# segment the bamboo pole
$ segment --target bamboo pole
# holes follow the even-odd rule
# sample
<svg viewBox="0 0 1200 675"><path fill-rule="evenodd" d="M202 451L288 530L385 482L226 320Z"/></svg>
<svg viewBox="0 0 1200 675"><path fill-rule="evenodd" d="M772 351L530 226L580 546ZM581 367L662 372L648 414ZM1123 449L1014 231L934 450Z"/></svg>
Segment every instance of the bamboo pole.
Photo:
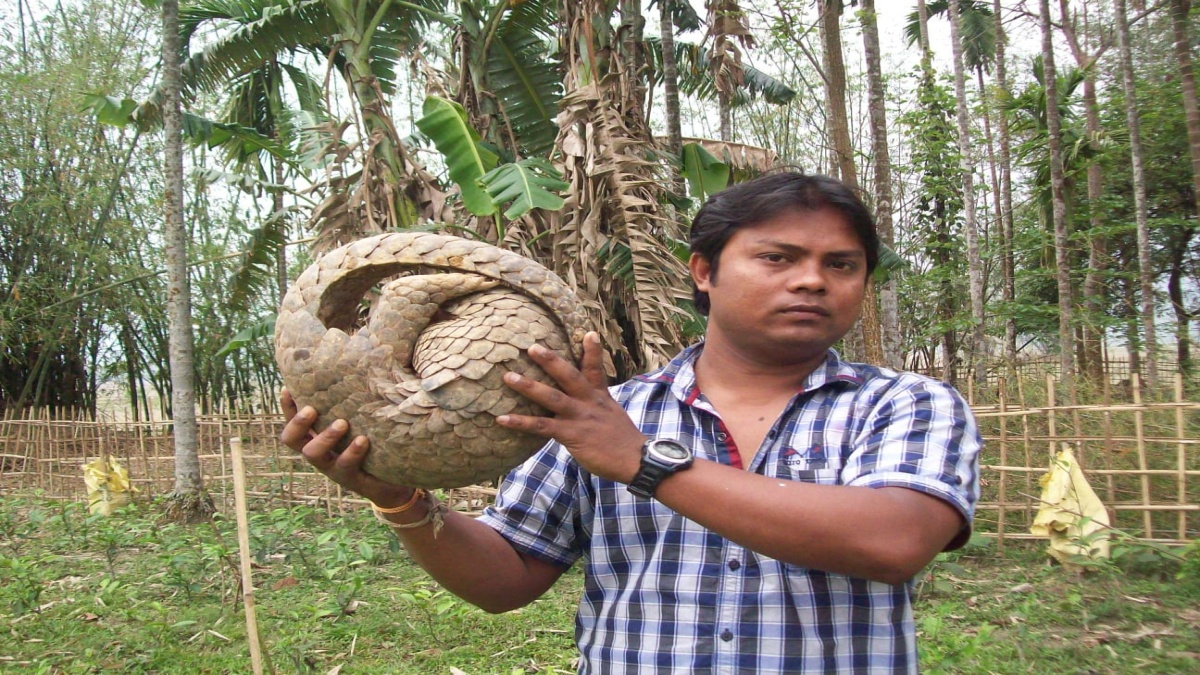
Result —
<svg viewBox="0 0 1200 675"><path fill-rule="evenodd" d="M219 453L219 459L220 471L222 475L226 474L228 470L225 453L222 447L222 445L217 446L223 450ZM228 481L221 481L221 492L222 504L228 504L228 495L227 493ZM218 419L218 439L226 437L223 419ZM241 452L241 441L240 436L234 435L238 443L238 447L239 455ZM235 474L234 478L235 486L239 479ZM243 456L241 461L245 461ZM241 474L241 471L236 472Z"/></svg>
<svg viewBox="0 0 1200 675"><path fill-rule="evenodd" d="M1168 476L1173 477L1179 475L1179 469L1172 469L1114 469L1110 470L1102 469L1093 469L1088 471L1089 474L1100 475L1129 476ZM1044 473L1047 469L1046 467L1026 466L981 465L981 469L992 471L1026 472L1031 473ZM1200 470L1186 470L1184 475L1195 476L1200 476Z"/></svg>
<svg viewBox="0 0 1200 675"><path fill-rule="evenodd" d="M1187 446L1184 442L1186 435L1185 415L1182 406L1175 409L1177 435L1180 441L1177 445L1177 460L1178 476L1177 480L1178 496L1178 504L1187 505ZM1175 400L1179 403L1184 401L1183 373L1176 373L1175 380ZM1187 518L1185 512L1180 511L1178 517L1178 538L1187 539Z"/></svg>
<svg viewBox="0 0 1200 675"><path fill-rule="evenodd" d="M324 483L325 505L328 518L332 519L332 510L331 487L331 481L326 480Z"/></svg>
<svg viewBox="0 0 1200 675"><path fill-rule="evenodd" d="M1114 452L1112 438L1112 418L1111 411L1102 411L1102 434L1104 438L1104 445L1105 469L1112 469ZM1115 479L1111 474L1105 477L1107 502L1115 502ZM1106 376L1103 382L1103 402L1106 407L1112 404L1110 378Z"/></svg>
<svg viewBox="0 0 1200 675"><path fill-rule="evenodd" d="M1032 447L1028 413L1021 415L1023 441L1024 461L1025 466L1030 466L1032 457ZM1027 401L1025 394L1023 378L1017 378L1019 400L1022 408L1027 408ZM1032 504L1027 501L1025 508L1025 523L1032 523ZM1031 475L1027 473L1024 476L1024 487L1026 495L1032 491Z"/></svg>
<svg viewBox="0 0 1200 675"><path fill-rule="evenodd" d="M1135 430L1137 437L1137 450L1139 469L1143 471L1149 470L1144 435L1144 414L1142 410L1134 410ZM1140 477L1143 505L1150 505L1150 488L1149 475L1144 474ZM1132 391L1135 404L1141 404L1141 387L1140 378L1137 373L1132 373ZM1153 537L1153 522L1151 513L1146 511L1143 518L1144 536L1148 538Z"/></svg>
<svg viewBox="0 0 1200 675"><path fill-rule="evenodd" d="M39 456L43 466L45 482L43 487L48 495L55 495L54 488L54 477L55 467L53 457L53 445L50 439L50 429L43 419L45 411L41 408L33 411L33 421L36 426Z"/></svg>
<svg viewBox="0 0 1200 675"><path fill-rule="evenodd" d="M997 531L997 552L1003 556L1005 539L1006 511L1002 505L998 510ZM1000 417L1000 459L1001 465L1007 465L1008 459L1007 417ZM1007 500L1007 482L1008 472L1000 471L998 494L998 500L1001 505L1005 504ZM1007 390L1005 380L1001 379L998 383L999 406L1002 413L1007 411Z"/></svg>
<svg viewBox="0 0 1200 675"><path fill-rule="evenodd" d="M1053 375L1046 375L1047 414L1049 463L1053 464L1058 452L1057 423L1057 409L1055 405L1056 394L1055 389L1055 381Z"/></svg>
<svg viewBox="0 0 1200 675"><path fill-rule="evenodd" d="M230 450L232 459L236 517L238 532L239 554L242 578L242 594L246 620L246 626L253 671L254 675L263 675L263 665L256 619L249 538L249 531L246 501L244 467L242 457L241 439L236 436L230 439Z"/></svg>

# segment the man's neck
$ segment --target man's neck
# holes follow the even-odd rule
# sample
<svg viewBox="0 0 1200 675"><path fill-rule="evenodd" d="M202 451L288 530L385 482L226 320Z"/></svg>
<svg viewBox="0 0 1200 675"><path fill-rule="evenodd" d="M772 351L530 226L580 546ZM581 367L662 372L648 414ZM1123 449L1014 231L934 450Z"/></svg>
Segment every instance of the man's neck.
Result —
<svg viewBox="0 0 1200 675"><path fill-rule="evenodd" d="M697 382L701 390L707 392L721 391L730 393L744 392L747 397L754 399L770 399L783 395L790 396L801 389L808 376L826 360L827 350L805 358L786 359L766 359L745 354L719 339L715 340L707 340L695 365Z"/></svg>

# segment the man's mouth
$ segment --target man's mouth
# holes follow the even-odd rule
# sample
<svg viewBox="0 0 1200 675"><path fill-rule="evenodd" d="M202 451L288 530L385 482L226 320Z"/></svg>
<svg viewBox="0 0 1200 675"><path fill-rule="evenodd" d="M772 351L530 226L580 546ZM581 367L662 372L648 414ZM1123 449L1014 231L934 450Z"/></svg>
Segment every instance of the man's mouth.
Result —
<svg viewBox="0 0 1200 675"><path fill-rule="evenodd" d="M829 316L830 312L825 308L819 305L801 304L786 307L783 312L787 314L810 314L822 316Z"/></svg>

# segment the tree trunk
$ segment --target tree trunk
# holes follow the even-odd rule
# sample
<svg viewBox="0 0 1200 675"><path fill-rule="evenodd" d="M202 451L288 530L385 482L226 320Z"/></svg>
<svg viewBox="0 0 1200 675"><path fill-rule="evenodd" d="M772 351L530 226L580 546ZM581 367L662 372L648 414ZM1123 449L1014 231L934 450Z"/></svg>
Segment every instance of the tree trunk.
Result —
<svg viewBox="0 0 1200 675"><path fill-rule="evenodd" d="M1046 110L1051 182L1051 216L1054 233L1057 287L1058 293L1061 378L1069 394L1074 397L1074 377L1075 373L1073 319L1073 303L1070 273L1070 257L1068 224L1066 216L1065 187L1062 136L1052 36L1052 25L1048 0L1040 0L1043 67L1047 105Z"/></svg>
<svg viewBox="0 0 1200 675"><path fill-rule="evenodd" d="M183 218L183 169L180 92L181 87L178 0L164 0L162 7L163 104L165 172L164 219L167 267L167 306L169 325L169 355L174 446L175 455L174 488L167 505L168 515L179 521L192 522L208 518L214 510L211 500L204 491L198 454L194 380L193 337L191 321L190 292L187 265L188 234Z"/></svg>
<svg viewBox="0 0 1200 675"><path fill-rule="evenodd" d="M1191 59L1190 23L1190 0L1171 0L1171 14L1175 51L1179 69L1180 83L1185 110L1193 176L1193 197L1195 201L1197 215L1200 216L1200 111ZM1179 365L1180 370L1190 369L1190 355L1189 350L1190 336L1187 329L1187 313L1182 304L1182 297L1178 303L1172 290L1172 305L1176 312ZM1185 229L1179 238L1185 242L1190 241L1196 229L1196 220L1183 225ZM1178 250L1181 256L1186 249L1186 244ZM1175 277L1173 256L1172 280Z"/></svg>
<svg viewBox="0 0 1200 675"><path fill-rule="evenodd" d="M827 0L822 5L821 22L825 63L829 124L838 174L841 180L856 192L859 187L850 134L846 101L845 71L840 34L840 18L841 0ZM869 363L880 364L884 362L877 304L873 280L868 279L862 314L860 321L863 353L855 356Z"/></svg>
<svg viewBox="0 0 1200 675"><path fill-rule="evenodd" d="M1015 274L1011 164L1011 142L1007 115L1000 109L997 120L1000 160L1000 206L1003 290L1003 299L1010 308L1015 301ZM993 0L993 7L996 35L996 84L1003 96L1009 93L1006 70L1006 55L1007 37L1003 27L1000 0ZM1005 339L1006 361L1011 365L1016 363L1016 319L1010 311L1005 322Z"/></svg>
<svg viewBox="0 0 1200 675"><path fill-rule="evenodd" d="M659 0L660 16L660 34L662 54L664 94L667 134L667 149L681 164L682 141L678 79L678 69L675 57L674 34L674 27L670 9L672 0ZM672 166L671 171L672 191L683 194L684 190L678 166Z"/></svg>
<svg viewBox="0 0 1200 675"><path fill-rule="evenodd" d="M887 134L886 102L882 74L877 18L873 0L863 0L860 15L867 69L869 115L871 123L875 211L880 241L889 246L894 246L894 228L892 216L893 194L891 179L891 165ZM903 367L896 286L892 279L878 287L881 310L881 322L882 364L895 369Z"/></svg>
<svg viewBox="0 0 1200 675"><path fill-rule="evenodd" d="M932 55L928 25L928 11L925 0L918 0L917 4L919 21L919 45L921 52L921 66L923 70L929 70L932 66Z"/></svg>
<svg viewBox="0 0 1200 675"><path fill-rule="evenodd" d="M1099 386L1103 377L1103 368L1101 342L1103 338L1102 327L1096 324L1103 317L1106 301L1104 294L1103 276L1108 263L1107 238L1102 234L1104 223L1100 206L1103 190L1103 172L1100 162L1094 161L1087 166L1087 189L1089 204L1089 259L1083 287L1083 300L1085 316L1079 327L1079 371L1095 386ZM1100 115L1096 92L1096 81L1093 64L1105 48L1101 47L1093 56L1086 53L1076 25L1076 19L1070 16L1067 0L1060 0L1061 26L1077 66L1084 73L1083 98L1087 133L1092 150L1099 153L1098 139L1101 132ZM1085 16L1084 36L1087 29Z"/></svg>
<svg viewBox="0 0 1200 675"><path fill-rule="evenodd" d="M278 295L277 305L282 302L287 290L288 282L287 255L286 244L288 228L285 222L279 226L284 233L284 244L279 247L276 253L276 280ZM283 218L284 198L282 191L277 188L272 191L272 206L273 212L271 218ZM276 186L282 186L285 179L283 162L276 158L272 158L273 171Z"/></svg>
<svg viewBox="0 0 1200 675"><path fill-rule="evenodd" d="M1143 343L1146 354L1146 381L1149 388L1154 391L1158 385L1157 346L1155 319L1154 277L1151 259L1151 247L1148 228L1148 214L1144 159L1140 133L1140 115L1137 104L1128 21L1125 0L1114 0L1114 11L1119 52L1119 59L1124 95L1131 156L1132 177L1133 181L1139 269L1138 275L1141 295L1141 310L1143 329Z"/></svg>
<svg viewBox="0 0 1200 675"><path fill-rule="evenodd" d="M962 165L965 230L967 250L969 291L973 326L968 348L968 364L977 382L982 383L986 375L983 357L986 344L986 331L983 296L983 273L979 242L979 234L974 186L974 155L970 132L961 37L961 13L959 0L949 0L951 37L953 60L959 147Z"/></svg>

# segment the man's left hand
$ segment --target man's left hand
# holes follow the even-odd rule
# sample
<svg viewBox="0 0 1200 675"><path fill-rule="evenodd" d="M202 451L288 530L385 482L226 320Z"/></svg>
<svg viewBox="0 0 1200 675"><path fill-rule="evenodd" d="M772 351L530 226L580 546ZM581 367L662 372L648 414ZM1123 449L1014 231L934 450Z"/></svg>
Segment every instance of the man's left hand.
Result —
<svg viewBox="0 0 1200 675"><path fill-rule="evenodd" d="M631 481L638 470L641 458L641 447L647 439L633 423L626 412L608 393L603 364L604 351L597 333L589 332L584 338L581 369L540 345L533 345L528 352L531 358L560 385L558 389L511 372L505 375L504 381L509 387L555 414L554 418L519 415L500 415L496 420L502 426L554 439L563 445L583 468L597 476L624 483Z"/></svg>

